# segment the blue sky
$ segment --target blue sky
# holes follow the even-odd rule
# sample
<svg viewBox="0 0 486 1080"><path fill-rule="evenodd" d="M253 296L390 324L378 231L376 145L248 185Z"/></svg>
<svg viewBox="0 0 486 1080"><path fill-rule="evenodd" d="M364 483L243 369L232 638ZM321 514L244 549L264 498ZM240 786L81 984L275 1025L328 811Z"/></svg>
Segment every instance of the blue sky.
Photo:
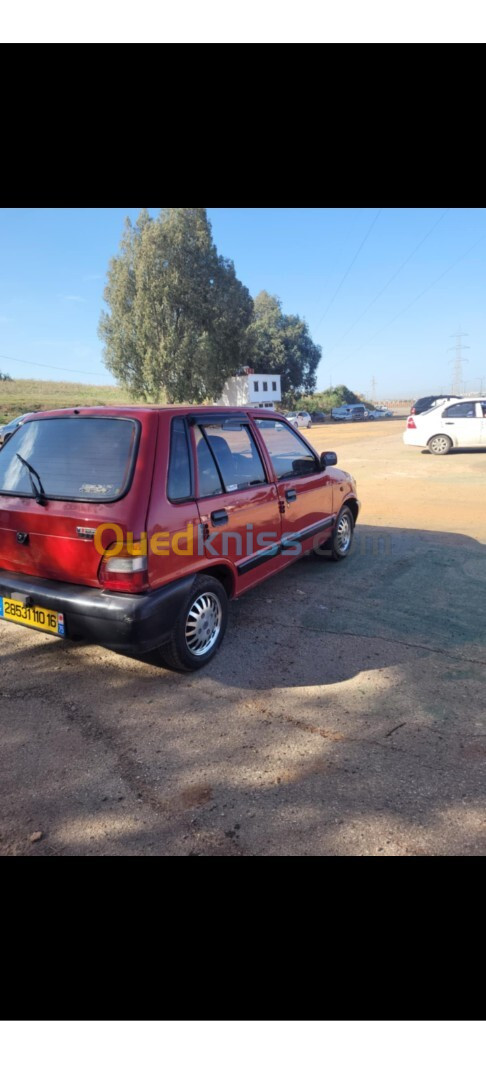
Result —
<svg viewBox="0 0 486 1080"><path fill-rule="evenodd" d="M317 389L341 382L369 396L374 376L377 398L414 396L451 387L454 334L459 326L466 332L463 371L466 391L475 389L482 378L486 384L486 209L291 208L208 208L218 252L234 260L237 274L255 296L262 288L279 296L287 313L297 313L307 320L312 337L322 346L323 356L318 373ZM102 362L102 348L97 333L105 275L110 257L117 251L125 217L136 218L139 208L99 208L91 209L0 209L0 369L14 376L105 383L113 381Z"/></svg>

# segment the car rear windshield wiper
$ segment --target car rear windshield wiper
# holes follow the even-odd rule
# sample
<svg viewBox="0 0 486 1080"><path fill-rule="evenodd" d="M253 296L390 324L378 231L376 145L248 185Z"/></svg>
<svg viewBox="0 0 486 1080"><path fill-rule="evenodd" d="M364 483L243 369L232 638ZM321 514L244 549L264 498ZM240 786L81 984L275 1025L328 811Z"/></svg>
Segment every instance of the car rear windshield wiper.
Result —
<svg viewBox="0 0 486 1080"><path fill-rule="evenodd" d="M17 452L16 455L24 466L28 469L30 482L33 494L37 502L41 505L45 505L47 501L44 488L39 474L35 468ZM33 476L35 476L39 485L39 489L34 482Z"/></svg>

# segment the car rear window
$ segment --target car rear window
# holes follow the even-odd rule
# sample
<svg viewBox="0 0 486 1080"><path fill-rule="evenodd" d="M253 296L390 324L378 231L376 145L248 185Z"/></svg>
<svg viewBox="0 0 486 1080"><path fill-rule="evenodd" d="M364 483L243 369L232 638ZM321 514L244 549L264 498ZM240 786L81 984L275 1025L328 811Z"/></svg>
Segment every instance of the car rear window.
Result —
<svg viewBox="0 0 486 1080"><path fill-rule="evenodd" d="M28 421L15 432L0 451L0 493L33 497L26 461L38 474L47 498L94 502L114 501L126 493L130 484L138 439L139 425L135 420L122 418L79 417L41 419ZM34 474L32 480L38 487L38 480Z"/></svg>

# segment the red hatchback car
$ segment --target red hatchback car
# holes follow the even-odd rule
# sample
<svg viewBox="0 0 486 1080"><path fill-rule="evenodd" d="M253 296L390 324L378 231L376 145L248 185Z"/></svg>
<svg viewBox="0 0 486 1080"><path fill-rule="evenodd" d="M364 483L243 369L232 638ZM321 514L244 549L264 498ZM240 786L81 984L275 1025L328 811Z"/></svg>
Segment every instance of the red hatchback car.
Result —
<svg viewBox="0 0 486 1080"><path fill-rule="evenodd" d="M109 408L103 407L38 413L19 428L0 451L0 618L69 638L86 637L116 649L141 654L157 650L162 661L178 670L195 670L209 661L220 645L226 628L228 601L291 564L308 550L329 550L336 560L348 555L359 507L353 477L337 468L335 453L320 454L281 415L264 410L210 407L164 408Z"/></svg>

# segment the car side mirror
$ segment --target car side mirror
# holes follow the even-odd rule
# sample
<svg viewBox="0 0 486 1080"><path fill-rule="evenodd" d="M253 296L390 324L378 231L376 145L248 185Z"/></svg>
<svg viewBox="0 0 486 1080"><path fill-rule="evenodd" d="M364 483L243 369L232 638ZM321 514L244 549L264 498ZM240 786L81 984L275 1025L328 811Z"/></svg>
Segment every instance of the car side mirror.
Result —
<svg viewBox="0 0 486 1080"><path fill-rule="evenodd" d="M328 451L321 453L320 458L320 466L323 471L328 467L337 465L337 453Z"/></svg>

